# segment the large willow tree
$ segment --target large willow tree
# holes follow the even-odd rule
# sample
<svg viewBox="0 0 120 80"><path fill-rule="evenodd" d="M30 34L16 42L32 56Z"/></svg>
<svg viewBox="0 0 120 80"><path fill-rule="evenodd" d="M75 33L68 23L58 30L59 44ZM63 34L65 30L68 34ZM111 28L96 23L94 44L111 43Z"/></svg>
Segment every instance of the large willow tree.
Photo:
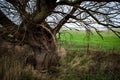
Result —
<svg viewBox="0 0 120 80"><path fill-rule="evenodd" d="M69 29L69 24L73 24L79 27L83 27L88 31L90 31L92 27L100 36L99 32L96 27L95 24L101 25L109 29L119 37L120 32L111 29L114 28L119 28L120 26L120 5L119 0L71 0L0 0L0 26L1 24L0 31L0 40L5 41L11 42L11 43L23 45L26 44L30 46L33 50L35 54L35 57L37 61L37 66L39 67L43 67L47 68L52 66L56 66L57 62L56 53L56 41L55 36L60 30L62 26L64 26Z"/></svg>

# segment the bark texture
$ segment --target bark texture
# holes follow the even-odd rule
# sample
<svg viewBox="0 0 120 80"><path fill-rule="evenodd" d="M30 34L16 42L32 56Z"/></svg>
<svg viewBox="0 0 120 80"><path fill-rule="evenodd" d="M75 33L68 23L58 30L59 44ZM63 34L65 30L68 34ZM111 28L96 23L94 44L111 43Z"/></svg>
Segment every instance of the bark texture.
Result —
<svg viewBox="0 0 120 80"><path fill-rule="evenodd" d="M50 34L50 32L45 29L41 26L36 27L38 28L32 29L30 30L33 30L28 32L29 34L28 42L32 48L35 54L36 64L37 62L36 68L41 70L42 69L48 69L54 66L57 66L58 64L57 56L56 51L56 46L54 40L52 36L52 34Z"/></svg>

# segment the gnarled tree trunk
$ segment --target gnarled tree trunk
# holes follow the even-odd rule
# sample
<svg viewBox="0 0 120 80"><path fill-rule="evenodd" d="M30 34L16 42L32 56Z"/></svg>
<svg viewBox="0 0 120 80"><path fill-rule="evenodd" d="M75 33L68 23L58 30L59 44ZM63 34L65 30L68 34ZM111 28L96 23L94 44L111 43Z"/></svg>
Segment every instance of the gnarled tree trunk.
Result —
<svg viewBox="0 0 120 80"><path fill-rule="evenodd" d="M57 56L56 51L56 44L53 36L52 33L51 33L46 29L42 26L38 26L38 27L34 29L30 29L32 30L28 32L28 42L29 44L32 48L35 54L35 56L37 63L36 61L37 65L36 68L41 70L42 69L49 69L54 66L57 66L58 64Z"/></svg>
<svg viewBox="0 0 120 80"><path fill-rule="evenodd" d="M56 51L55 39L54 39L52 31L49 25L45 26L47 25L38 26L38 24L41 24L45 23L45 19L51 14L52 14L52 10L53 12L56 6L56 1L58 0L41 0L39 1L37 0L37 4L36 9L32 14L30 14L26 11L27 2L30 0L23 1L25 0L13 0L15 1L9 0L5 0L8 2L13 5L20 15L22 22L19 26L19 27L16 25L5 16L2 12L0 14L2 14L4 15L0 16L2 21L0 21L0 24L4 26L6 26L5 23L7 24L7 23L11 25L11 27L4 28L6 32L4 34L4 29L0 31L0 33L3 35L0 35L0 38L4 40L7 40L13 43L20 44L24 45L25 44L29 45L33 50L35 54L36 64L37 69L48 69L52 67L53 66L57 66L58 63ZM3 21L6 20L5 22ZM15 27L16 26L18 27Z"/></svg>

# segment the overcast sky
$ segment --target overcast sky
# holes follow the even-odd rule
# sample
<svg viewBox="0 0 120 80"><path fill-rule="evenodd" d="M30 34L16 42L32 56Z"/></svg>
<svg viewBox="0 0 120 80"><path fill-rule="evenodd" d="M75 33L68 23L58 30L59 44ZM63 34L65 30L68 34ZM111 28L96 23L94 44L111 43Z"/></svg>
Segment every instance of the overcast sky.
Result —
<svg viewBox="0 0 120 80"><path fill-rule="evenodd" d="M12 21L15 22L16 24L20 24L21 23L21 19L20 19L19 14L15 15L10 14L10 15L7 15L7 17L9 17ZM74 28L74 29L84 29L84 27L79 25L79 26L75 24L72 23L67 23L62 27L65 28L66 27L66 28L68 27L73 29ZM70 9L73 9L71 7L68 6L63 6L64 7L64 13L68 13L70 11ZM105 27L97 24L92 24L92 26L95 26L97 29L107 29ZM6 4L7 7L9 5L9 6L13 6L7 3L7 5L6 2L4 0L0 0L0 3L1 3L0 6L2 6L1 4L5 5ZM52 18L50 16L52 16L50 15L49 17L48 16L46 20L49 22L49 21L52 21ZM7 14L8 10L4 8L1 8L4 13ZM57 15L57 18L59 18L58 23L62 18L60 15ZM17 13L17 11L15 10L10 9L9 11L10 11L14 13L16 12ZM57 11L63 11L60 8L59 9L57 9ZM52 14L52 15L56 15L56 14ZM116 17L120 17L120 15ZM57 3L59 0L57 0ZM112 5L110 5L111 7ZM57 20L56 21L57 22ZM70 9L69 8L70 8ZM51 25L51 24L50 24ZM66 26L67 26L67 27Z"/></svg>

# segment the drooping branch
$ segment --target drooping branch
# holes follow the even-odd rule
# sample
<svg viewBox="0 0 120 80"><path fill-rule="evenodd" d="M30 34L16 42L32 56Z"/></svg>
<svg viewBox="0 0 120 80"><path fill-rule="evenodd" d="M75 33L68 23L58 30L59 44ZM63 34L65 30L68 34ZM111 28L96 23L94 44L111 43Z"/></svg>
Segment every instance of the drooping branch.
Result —
<svg viewBox="0 0 120 80"><path fill-rule="evenodd" d="M89 14L97 23L106 27L110 30L116 35L120 38L120 32L114 30L111 28L120 28L120 26L116 26L108 23L104 24L106 23L103 23L96 18L90 11L82 7L79 6L77 7L83 10Z"/></svg>
<svg viewBox="0 0 120 80"><path fill-rule="evenodd" d="M53 34L55 35L61 28L69 19L70 17L70 15L74 14L74 13L77 9L78 8L73 8L70 13L65 16L59 23L53 30Z"/></svg>
<svg viewBox="0 0 120 80"><path fill-rule="evenodd" d="M103 23L100 22L90 11L82 7L78 6L78 7L88 13L98 24L105 26L112 26L114 28L120 28L120 26L116 26L108 23L107 24Z"/></svg>
<svg viewBox="0 0 120 80"><path fill-rule="evenodd" d="M72 1L72 0L71 1L67 0L61 0L56 4L61 5L74 5L85 1L89 1L102 2L114 2L112 1L120 2L120 0L112 0L114 1L108 0L76 0Z"/></svg>

